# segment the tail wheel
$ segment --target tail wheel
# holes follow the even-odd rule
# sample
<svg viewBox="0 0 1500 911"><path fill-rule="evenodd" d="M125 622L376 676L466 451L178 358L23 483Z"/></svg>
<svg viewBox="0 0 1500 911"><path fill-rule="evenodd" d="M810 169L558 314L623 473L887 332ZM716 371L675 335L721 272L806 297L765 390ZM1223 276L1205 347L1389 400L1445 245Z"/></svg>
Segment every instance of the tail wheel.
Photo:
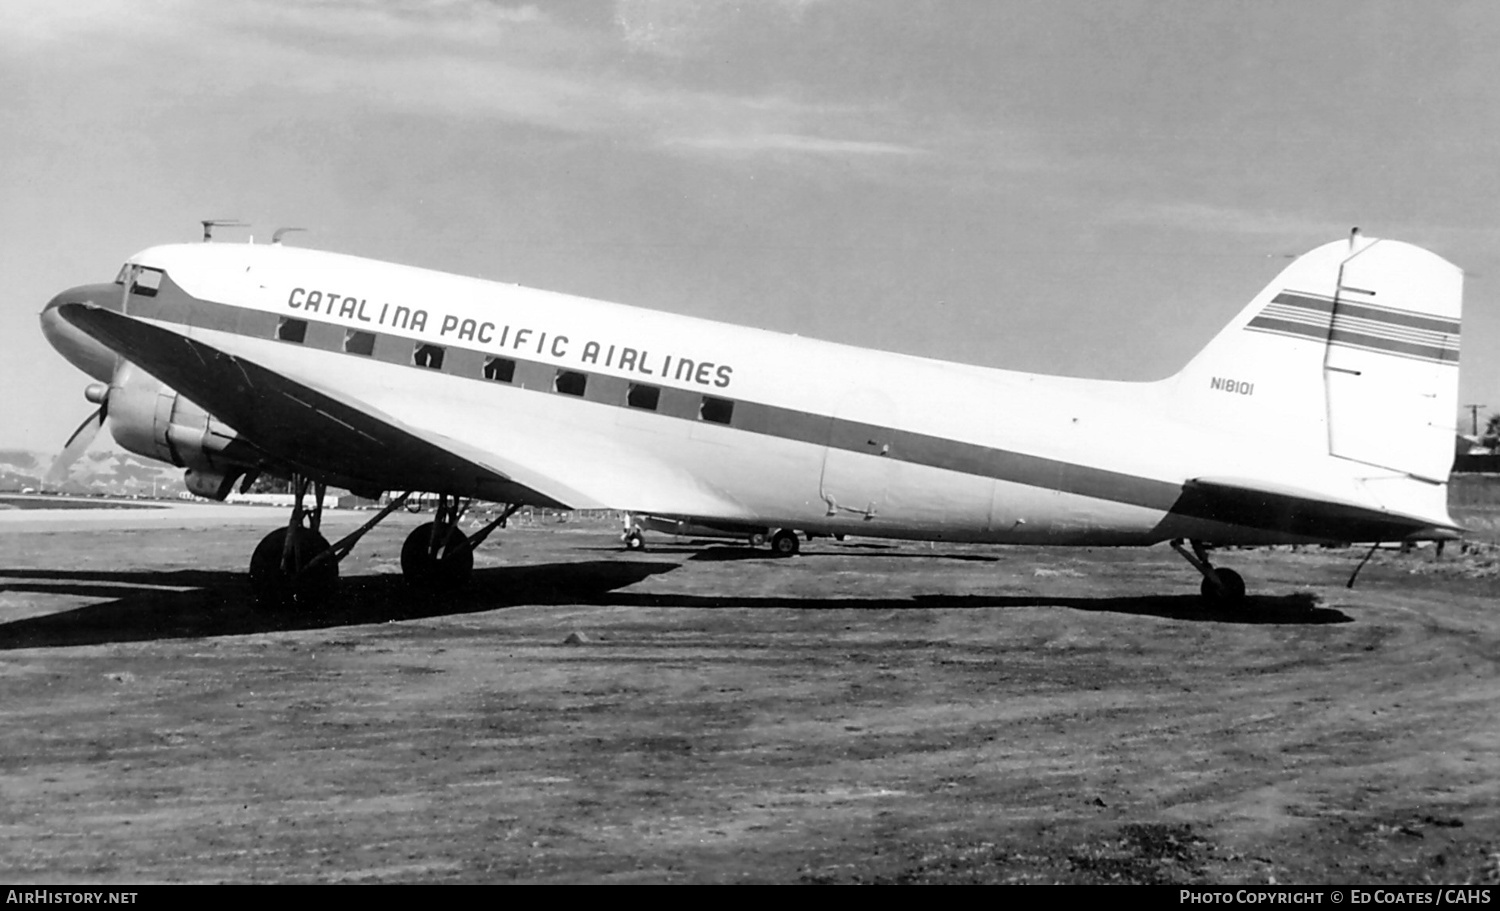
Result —
<svg viewBox="0 0 1500 911"><path fill-rule="evenodd" d="M336 560L326 560L305 573L314 558L330 549L329 542L316 531L301 526L290 529L293 536L290 548L286 547L289 528L283 527L271 532L255 548L250 562L249 577L256 609L266 613L294 608L314 608L332 598L338 583L338 565Z"/></svg>
<svg viewBox="0 0 1500 911"><path fill-rule="evenodd" d="M625 534L624 541L625 549L633 551L641 551L645 550L646 546L642 533L638 530L633 529Z"/></svg>
<svg viewBox="0 0 1500 911"><path fill-rule="evenodd" d="M1200 590L1202 598L1209 604L1225 606L1234 606L1243 602L1246 594L1246 586L1242 577L1232 569L1216 568L1212 570L1218 581L1218 585L1208 578L1204 577Z"/></svg>
<svg viewBox="0 0 1500 911"><path fill-rule="evenodd" d="M796 555L800 549L800 541L795 533L785 528L776 532L770 541L772 551L776 556L788 557Z"/></svg>
<svg viewBox="0 0 1500 911"><path fill-rule="evenodd" d="M471 577L473 566L473 550L467 537L453 525L426 523L411 532L402 546L401 563L404 578L411 585L428 588L451 589L462 586Z"/></svg>

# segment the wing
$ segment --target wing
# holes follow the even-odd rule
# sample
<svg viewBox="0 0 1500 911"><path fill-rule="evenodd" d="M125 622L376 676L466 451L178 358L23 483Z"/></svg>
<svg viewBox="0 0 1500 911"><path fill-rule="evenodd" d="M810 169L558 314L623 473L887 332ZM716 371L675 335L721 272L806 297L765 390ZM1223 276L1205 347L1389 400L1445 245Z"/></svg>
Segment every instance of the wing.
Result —
<svg viewBox="0 0 1500 911"><path fill-rule="evenodd" d="M134 363L231 426L256 448L300 470L333 474L377 489L457 490L491 500L570 508L592 505L592 498L555 479L486 453L476 452L457 441L414 427L339 393L315 388L204 343L133 318L85 304L66 304L58 309L62 318Z"/></svg>
<svg viewBox="0 0 1500 911"><path fill-rule="evenodd" d="M1449 539L1458 537L1462 530L1447 518L1424 517L1376 508L1367 503L1332 496L1323 492L1235 479L1197 478L1184 483L1182 495L1171 511L1183 514L1248 527L1281 531L1309 538L1349 542L1399 541L1405 539Z"/></svg>
<svg viewBox="0 0 1500 911"><path fill-rule="evenodd" d="M561 424L506 435L503 452L475 445L398 418L349 393L307 379L290 377L236 354L145 321L84 304L65 304L57 309L61 317L165 383L231 427L247 442L279 461L313 475L326 474L373 489L407 489L443 491L497 501L577 509L598 508L638 510L660 514L742 519L751 513L727 493L684 469L632 448L606 429Z"/></svg>

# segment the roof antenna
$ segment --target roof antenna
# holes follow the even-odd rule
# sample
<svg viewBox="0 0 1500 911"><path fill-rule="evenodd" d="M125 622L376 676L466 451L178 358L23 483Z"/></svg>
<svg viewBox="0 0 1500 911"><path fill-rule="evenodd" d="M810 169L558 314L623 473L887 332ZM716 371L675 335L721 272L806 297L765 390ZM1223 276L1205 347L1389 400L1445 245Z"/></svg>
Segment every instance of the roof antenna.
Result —
<svg viewBox="0 0 1500 911"><path fill-rule="evenodd" d="M203 242L211 242L213 229L216 227L248 227L249 225L236 219L209 219L200 221L203 228Z"/></svg>
<svg viewBox="0 0 1500 911"><path fill-rule="evenodd" d="M307 229L300 227L280 227L273 232L272 245L281 245L282 241L284 235L290 232L295 232L306 231Z"/></svg>
<svg viewBox="0 0 1500 911"><path fill-rule="evenodd" d="M1350 251L1353 252L1357 246L1357 242L1360 237L1360 228L1356 226L1352 228L1350 235Z"/></svg>

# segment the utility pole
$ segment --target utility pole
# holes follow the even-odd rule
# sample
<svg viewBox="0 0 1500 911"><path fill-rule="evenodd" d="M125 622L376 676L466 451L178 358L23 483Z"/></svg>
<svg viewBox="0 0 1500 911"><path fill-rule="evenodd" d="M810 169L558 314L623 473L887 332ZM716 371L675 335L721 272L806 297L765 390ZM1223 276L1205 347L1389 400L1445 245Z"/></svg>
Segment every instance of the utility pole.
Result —
<svg viewBox="0 0 1500 911"><path fill-rule="evenodd" d="M1477 423L1477 413L1479 409L1489 407L1484 404L1467 404L1460 407L1467 408L1471 411L1472 434L1477 437L1478 436Z"/></svg>

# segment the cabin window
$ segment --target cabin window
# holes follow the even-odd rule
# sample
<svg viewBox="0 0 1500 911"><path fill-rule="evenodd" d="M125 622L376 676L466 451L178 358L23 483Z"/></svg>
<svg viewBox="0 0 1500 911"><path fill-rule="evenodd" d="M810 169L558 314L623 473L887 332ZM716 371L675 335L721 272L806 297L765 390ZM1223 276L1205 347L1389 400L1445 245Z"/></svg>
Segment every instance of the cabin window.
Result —
<svg viewBox="0 0 1500 911"><path fill-rule="evenodd" d="M373 333L350 329L346 333L343 346L343 350L348 353L367 356L372 356L376 337Z"/></svg>
<svg viewBox="0 0 1500 911"><path fill-rule="evenodd" d="M283 341L296 343L300 344L304 342L308 325L306 320L283 317L278 320L276 338Z"/></svg>
<svg viewBox="0 0 1500 911"><path fill-rule="evenodd" d="M704 395L700 408L700 418L704 421L727 425L731 423L734 401Z"/></svg>
<svg viewBox="0 0 1500 911"><path fill-rule="evenodd" d="M627 403L629 407L653 411L658 409L661 390L657 387L643 384L631 383L627 393Z"/></svg>
<svg viewBox="0 0 1500 911"><path fill-rule="evenodd" d="M497 357L487 357L484 362L483 377L489 380L507 383L513 383L516 369L516 362L510 359Z"/></svg>
<svg viewBox="0 0 1500 911"><path fill-rule="evenodd" d="M135 269L130 288L130 293L148 297L156 296L161 284L163 273L159 270L139 267Z"/></svg>
<svg viewBox="0 0 1500 911"><path fill-rule="evenodd" d="M444 347L419 342L415 347L413 355L413 365L420 367L436 370L441 370L445 352Z"/></svg>
<svg viewBox="0 0 1500 911"><path fill-rule="evenodd" d="M554 381L554 388L556 392L567 395L584 396L587 383L587 374L573 371L559 370Z"/></svg>

